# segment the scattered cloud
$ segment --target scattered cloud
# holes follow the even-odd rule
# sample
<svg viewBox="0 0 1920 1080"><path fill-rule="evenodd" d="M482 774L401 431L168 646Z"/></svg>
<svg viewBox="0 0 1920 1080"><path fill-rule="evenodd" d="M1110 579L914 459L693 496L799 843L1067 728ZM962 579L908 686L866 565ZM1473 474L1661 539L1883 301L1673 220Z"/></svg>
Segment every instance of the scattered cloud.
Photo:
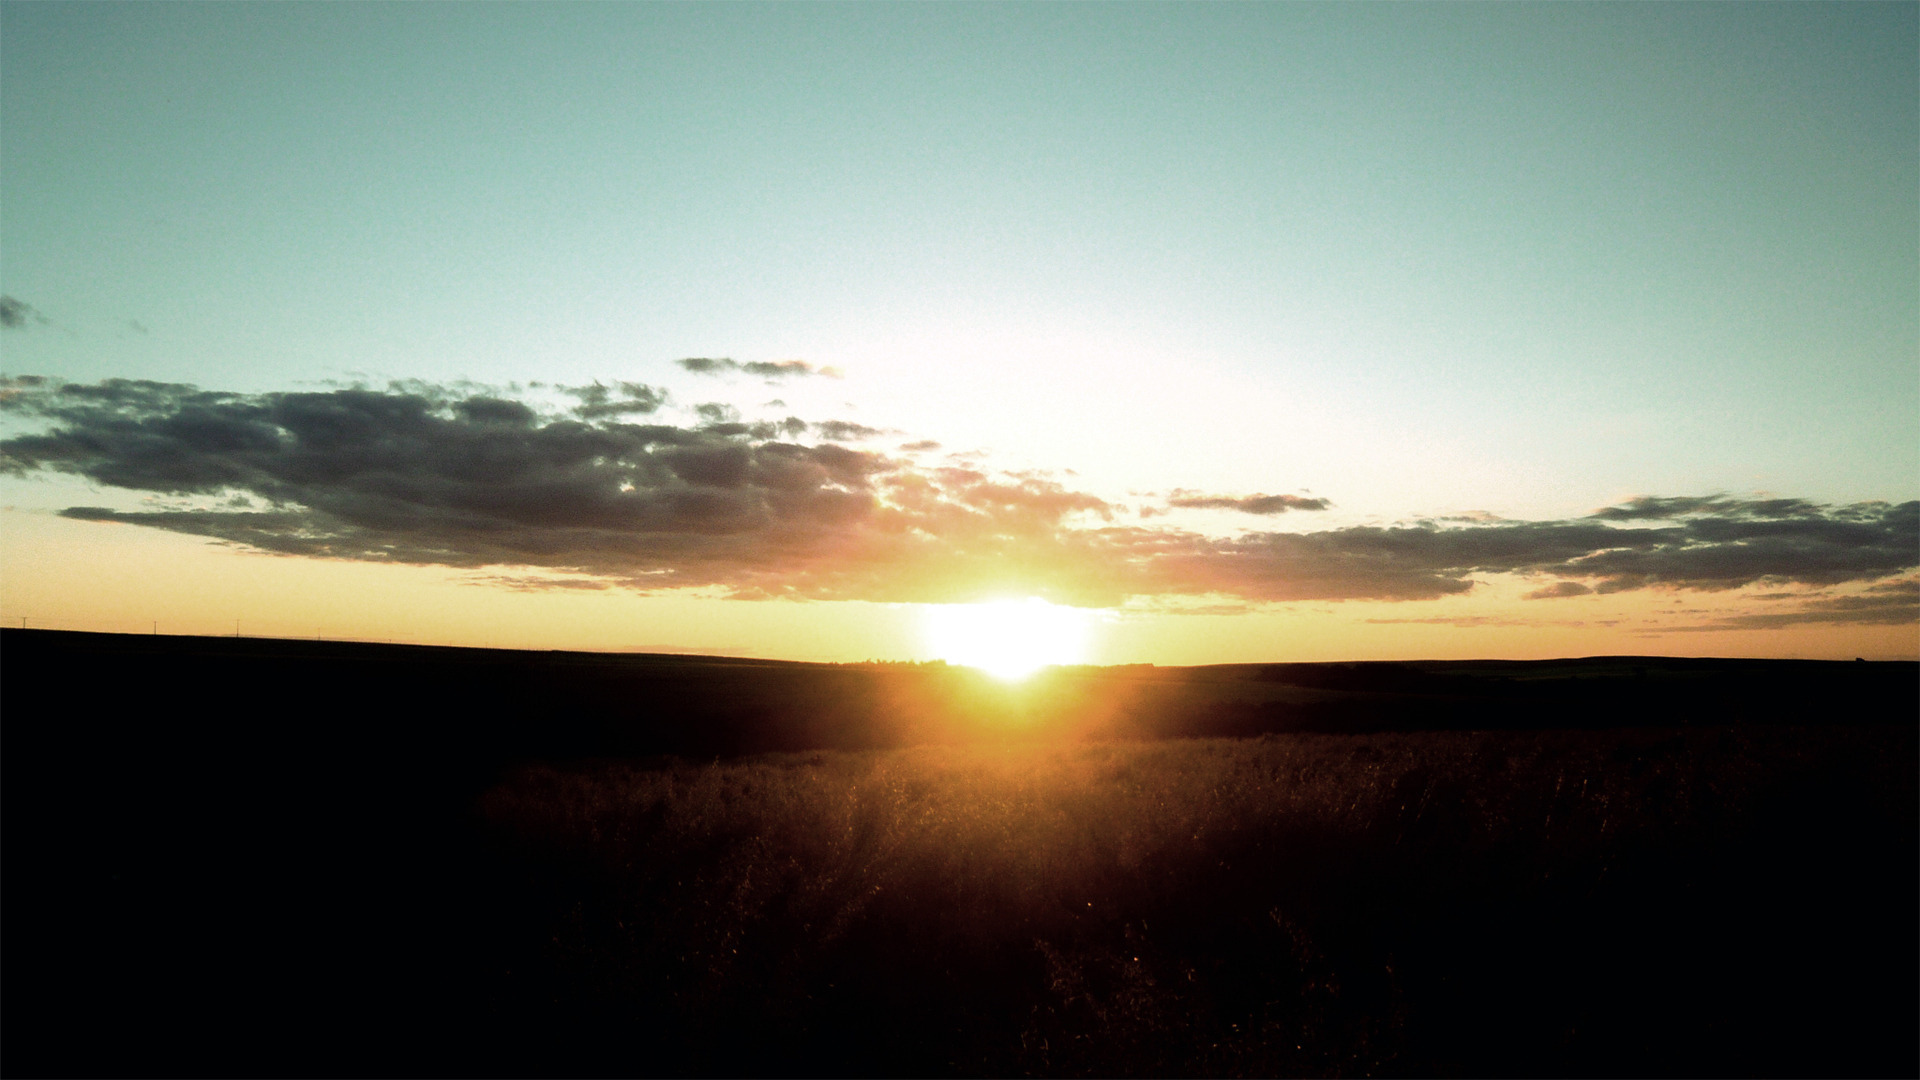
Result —
<svg viewBox="0 0 1920 1080"><path fill-rule="evenodd" d="M10 296L0 295L0 328L9 329L25 329L29 324L48 325L50 321L33 306Z"/></svg>
<svg viewBox="0 0 1920 1080"><path fill-rule="evenodd" d="M594 420L625 415L644 415L656 412L667 401L667 391L635 382L617 382L611 387L605 386L597 381L587 386L573 387L560 387L561 392L577 398L581 404L574 409L575 415L584 420ZM435 393L435 388L427 387L427 393Z"/></svg>
<svg viewBox="0 0 1920 1080"><path fill-rule="evenodd" d="M829 420L813 425L813 429L821 439L838 442L864 440L884 434L883 430L852 422L839 420Z"/></svg>
<svg viewBox="0 0 1920 1080"><path fill-rule="evenodd" d="M747 374L771 378L780 378L794 376L815 376L838 379L844 375L838 368L830 366L815 366L802 361L794 361L760 362L749 362L741 365L741 370Z"/></svg>
<svg viewBox="0 0 1920 1080"><path fill-rule="evenodd" d="M750 432L756 439L771 439L781 436L795 438L805 433L810 425L805 421L795 416L789 416L782 420L757 423L751 427Z"/></svg>
<svg viewBox="0 0 1920 1080"><path fill-rule="evenodd" d="M815 376L840 379L842 372L831 366L819 367L800 360L778 361L752 361L743 363L727 358L687 358L675 361L682 369L697 374L721 375L735 372L770 379Z"/></svg>
<svg viewBox="0 0 1920 1080"><path fill-rule="evenodd" d="M1793 609L1741 617L1750 624L1919 621L1920 502L1825 505L1795 499L1641 498L1566 521L1437 521L1214 537L1156 522L1039 472L1000 473L962 456L932 466L838 443L880 432L842 421L741 422L727 406L699 405L694 425L640 422L667 400L665 391L635 383L563 388L578 404L555 414L496 389L418 384L240 395L165 383L114 379L89 386L28 377L0 381L0 408L45 429L0 440L0 471L64 471L103 486L168 497L141 510L72 506L67 517L145 525L292 555L514 570L516 587L537 587L547 574L647 589L711 586L735 596L940 601L1019 591L1064 602L1111 606L1136 598L1209 598L1208 603L1433 599L1470 592L1484 576L1508 574L1558 578L1532 598L1643 590L1813 589ZM1294 497L1175 494L1175 498L1244 500Z"/></svg>
<svg viewBox="0 0 1920 1080"><path fill-rule="evenodd" d="M1295 510L1318 511L1327 509L1332 505L1328 499L1288 495L1269 495L1229 496L1204 494L1176 489L1167 500L1170 507L1196 509L1228 509L1256 515L1273 515Z"/></svg>

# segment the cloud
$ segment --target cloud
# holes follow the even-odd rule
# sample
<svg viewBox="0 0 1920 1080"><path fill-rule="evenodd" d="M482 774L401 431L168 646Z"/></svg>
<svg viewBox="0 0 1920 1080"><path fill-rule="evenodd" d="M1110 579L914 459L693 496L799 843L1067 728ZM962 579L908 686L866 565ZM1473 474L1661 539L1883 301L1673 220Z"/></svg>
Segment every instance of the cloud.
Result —
<svg viewBox="0 0 1920 1080"><path fill-rule="evenodd" d="M530 566L661 584L748 584L787 573L845 547L849 524L871 518L875 476L889 469L885 458L836 447L760 441L738 431L623 422L609 417L598 394L585 393L578 415L542 418L526 404L483 395L351 389L307 393L227 394L173 384L115 380L96 385L14 385L0 406L53 419L52 431L0 441L0 466L16 473L45 468L75 473L102 485L179 497L249 492L266 507L247 511L200 506L131 511L75 506L66 516L133 523L212 537L288 554L462 566Z"/></svg>
<svg viewBox="0 0 1920 1080"><path fill-rule="evenodd" d="M1181 593L1216 591L1258 600L1431 599L1469 592L1479 576L1502 574L1553 575L1602 593L1650 588L1725 591L1756 583L1829 585L1874 581L1910 571L1920 562L1920 502L1872 502L1762 517L1753 504L1728 508L1723 517L1696 510L1682 522L1651 528L1624 528L1592 517L1563 521L1501 521L1455 524L1422 521L1395 527L1361 526L1300 533L1254 532L1228 539L1210 539L1171 529L1106 530L1117 558L1138 570L1138 591Z"/></svg>
<svg viewBox="0 0 1920 1080"><path fill-rule="evenodd" d="M688 358L675 361L683 369L696 374L720 375L735 372L771 379L814 376L840 379L842 373L835 367L818 367L803 361L752 361L743 363L727 358Z"/></svg>
<svg viewBox="0 0 1920 1080"><path fill-rule="evenodd" d="M549 575L506 574L477 572L465 575L464 583L508 589L524 592L542 592L554 589L563 589L589 591L604 591L614 587L614 583L603 578L583 577L564 577Z"/></svg>
<svg viewBox="0 0 1920 1080"><path fill-rule="evenodd" d="M1207 597L1221 603L1430 599L1469 593L1485 575L1512 574L1558 578L1534 597L1657 588L1714 592L1750 586L1849 587L1868 600L1831 597L1779 615L1830 621L1908 618L1912 591L1874 592L1920 565L1920 502L1828 506L1799 500L1647 497L1565 521L1433 521L1213 537L1131 516L1126 508L1040 473L997 473L963 457L933 467L836 442L874 429L800 420L745 423L725 407L700 407L694 425L639 422L666 400L666 391L628 382L564 389L579 404L554 413L497 389L413 384L243 395L133 379L82 385L28 377L0 381L0 408L45 429L0 440L0 470L18 475L48 469L160 498L149 508L70 507L67 517L165 528L288 555L533 571L650 589L713 585L737 596L939 601L1013 592L1106 607L1134 598Z"/></svg>
<svg viewBox="0 0 1920 1080"><path fill-rule="evenodd" d="M1295 510L1319 511L1328 509L1331 505L1330 500L1289 495L1270 495L1230 496L1212 495L1176 490L1168 500L1169 506L1177 508L1206 509L1229 509L1257 515L1273 515Z"/></svg>
<svg viewBox="0 0 1920 1080"><path fill-rule="evenodd" d="M792 439L803 434L811 427L807 422L795 416L789 416L780 421L759 422L751 426L749 430L753 437L760 439L771 439L782 436Z"/></svg>
<svg viewBox="0 0 1920 1080"><path fill-rule="evenodd" d="M1729 615L1708 624L1663 628L1662 632L1701 632L1731 630L1773 629L1790 626L1824 624L1879 625L1911 625L1920 622L1920 578L1879 583L1853 593L1813 598L1790 610Z"/></svg>
<svg viewBox="0 0 1920 1080"><path fill-rule="evenodd" d="M1710 516L1722 518L1781 518L1822 516L1826 509L1802 499L1740 500L1721 495L1698 497L1640 497L1594 512L1591 517L1598 520L1619 521L1648 520L1677 520L1691 517Z"/></svg>
<svg viewBox="0 0 1920 1080"><path fill-rule="evenodd" d="M9 329L21 329L27 327L29 323L48 326L49 320L31 305L10 296L0 295L0 328Z"/></svg>
<svg viewBox="0 0 1920 1080"><path fill-rule="evenodd" d="M830 441L858 441L884 434L883 430L852 422L837 420L829 420L813 425L813 429L820 438Z"/></svg>
<svg viewBox="0 0 1920 1080"><path fill-rule="evenodd" d="M1542 599L1562 598L1592 594L1593 588L1579 582L1562 580L1543 588L1524 593L1522 599Z"/></svg>
<svg viewBox="0 0 1920 1080"><path fill-rule="evenodd" d="M597 381L587 386L558 388L563 392L580 400L581 404L574 409L574 414L585 421L632 414L644 415L656 412L667 400L666 390L631 382L616 382L613 387L607 387Z"/></svg>

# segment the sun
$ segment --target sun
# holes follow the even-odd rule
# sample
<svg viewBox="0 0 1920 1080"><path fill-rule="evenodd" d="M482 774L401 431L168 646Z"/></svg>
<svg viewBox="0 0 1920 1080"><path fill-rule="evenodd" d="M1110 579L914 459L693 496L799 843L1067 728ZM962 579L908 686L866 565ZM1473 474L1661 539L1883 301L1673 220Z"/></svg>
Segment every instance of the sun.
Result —
<svg viewBox="0 0 1920 1080"><path fill-rule="evenodd" d="M976 667L1004 680L1019 680L1048 665L1084 663L1091 614L1079 609L1058 606L1037 598L962 605L943 605L927 608L927 633L934 655L949 662Z"/></svg>

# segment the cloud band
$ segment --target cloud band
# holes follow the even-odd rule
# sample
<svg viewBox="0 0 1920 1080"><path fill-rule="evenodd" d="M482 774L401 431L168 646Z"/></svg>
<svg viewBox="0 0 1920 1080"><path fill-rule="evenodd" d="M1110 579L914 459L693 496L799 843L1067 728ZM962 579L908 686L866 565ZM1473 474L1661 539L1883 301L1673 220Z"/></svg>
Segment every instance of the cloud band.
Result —
<svg viewBox="0 0 1920 1080"><path fill-rule="evenodd" d="M1111 605L1136 596L1225 595L1249 601L1431 599L1469 592L1485 574L1546 575L1559 581L1528 595L1548 599L1657 587L1717 591L1761 583L1899 586L1867 602L1836 597L1817 613L1823 621L1882 621L1907 608L1910 589L1893 581L1920 565L1920 502L1828 506L1797 499L1744 500L1723 496L1636 499L1580 518L1551 521L1439 521L1213 537L1183 529L1116 525L1117 506L1039 475L988 474L834 444L873 431L798 420L748 424L716 414L694 426L635 422L660 408L666 392L634 382L565 390L579 404L549 413L507 395L423 384L246 395L129 379L82 385L22 377L0 385L0 409L46 422L47 430L0 440L0 469L17 475L48 469L163 498L157 509L68 508L67 517L134 524L211 537L290 555L460 566L524 566L574 573L643 589L717 585L735 595L942 601L1015 590L1080 604ZM1179 499L1260 513L1322 508L1324 501L1292 496L1203 496L1177 492ZM795 441L811 429L821 442Z"/></svg>

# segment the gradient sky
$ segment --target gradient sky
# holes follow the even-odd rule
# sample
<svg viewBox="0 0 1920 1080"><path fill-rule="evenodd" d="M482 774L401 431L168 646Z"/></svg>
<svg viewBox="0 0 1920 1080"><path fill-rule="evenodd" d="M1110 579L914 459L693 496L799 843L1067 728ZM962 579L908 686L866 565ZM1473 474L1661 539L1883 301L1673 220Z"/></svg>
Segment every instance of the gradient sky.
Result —
<svg viewBox="0 0 1920 1080"><path fill-rule="evenodd" d="M1920 5L145 5L9 3L0 8L0 291L10 298L0 368L19 383L0 422L14 474L0 477L0 617L78 628L281 633L543 646L690 649L826 660L928 655L914 603L1034 594L1103 611L1093 660L1158 661L1618 653L1915 656L1920 639L1920 31ZM351 387L429 404L449 447L468 447L469 399L524 401L550 423L665 424L708 450L820 465L836 446L868 463L806 490L843 507L746 531L680 508L629 556L574 540L586 519L556 480L552 515L434 525L422 507L505 514L500 490L419 493L405 524L367 516L368 481L252 458L161 475L152 441L105 439L117 423L172 424L199 406L178 390L140 404L61 392L121 378L219 391L233 423ZM236 494L328 514L324 549L307 517L270 535L209 517ZM599 383L665 392L653 409L593 414L562 389ZM902 508L910 479L939 504L891 532L858 523ZM727 487L680 470L634 498ZM1580 529L1670 529L1622 541L1635 563ZM813 426L767 435L715 427L791 417Z"/></svg>

